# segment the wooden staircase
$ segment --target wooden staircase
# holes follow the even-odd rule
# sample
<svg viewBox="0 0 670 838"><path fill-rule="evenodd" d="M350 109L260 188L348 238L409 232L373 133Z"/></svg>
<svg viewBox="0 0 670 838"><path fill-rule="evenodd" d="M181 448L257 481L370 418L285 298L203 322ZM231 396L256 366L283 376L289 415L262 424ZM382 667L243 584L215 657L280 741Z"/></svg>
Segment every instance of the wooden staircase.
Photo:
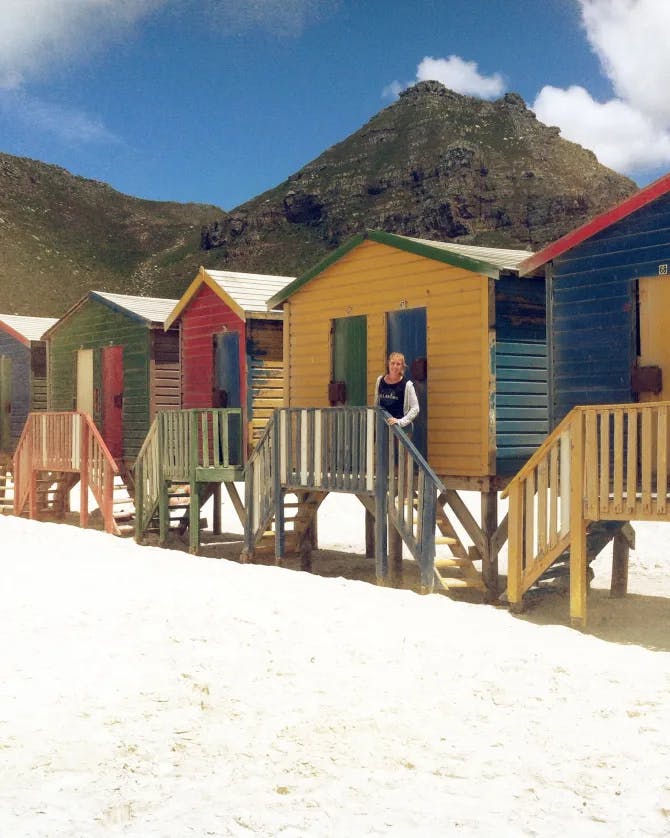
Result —
<svg viewBox="0 0 670 838"><path fill-rule="evenodd" d="M13 513L13 508L14 504L13 499L14 487L12 473L9 467L3 466L0 470L0 514L9 514Z"/></svg>
<svg viewBox="0 0 670 838"><path fill-rule="evenodd" d="M613 541L612 595L622 595L626 589L628 550L635 544L631 520L670 522L670 402L656 402L619 405L577 406L568 414L509 484L504 494L509 497L508 600L514 609L522 608L524 594L548 573L558 574L561 565L569 566L570 588L570 614L573 625L582 626L586 623L589 564L608 542Z"/></svg>
<svg viewBox="0 0 670 838"><path fill-rule="evenodd" d="M285 408L276 411L249 460L246 472L246 517L244 558L252 560L258 550L266 550L273 544L276 563L280 563L290 549L300 554L302 568L310 570L316 512L330 491L354 494L368 512L370 555L374 552L376 577L380 584L399 582L402 571L402 549L405 544L420 569L422 593L438 589L448 592L465 587L484 590L483 578L474 563L481 558L481 550L466 547L459 538L444 507L452 502L448 491L400 427L388 425L379 408ZM449 555L436 558L436 545L448 549ZM287 496L296 497L287 504Z"/></svg>
<svg viewBox="0 0 670 838"><path fill-rule="evenodd" d="M86 527L89 522L89 490L99 506L105 532L118 532L113 512L114 479L119 470L90 416L80 411L66 412L41 412L29 414L13 457L14 492L14 515L26 512L30 518L39 518L42 514L61 518L69 507L69 493L76 484L80 483L80 525Z"/></svg>

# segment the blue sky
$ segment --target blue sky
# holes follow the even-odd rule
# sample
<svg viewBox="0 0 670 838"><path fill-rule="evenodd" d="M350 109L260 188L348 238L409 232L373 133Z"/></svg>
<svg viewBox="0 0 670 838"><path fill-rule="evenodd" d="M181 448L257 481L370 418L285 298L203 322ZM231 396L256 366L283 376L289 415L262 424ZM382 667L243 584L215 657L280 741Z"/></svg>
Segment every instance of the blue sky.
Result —
<svg viewBox="0 0 670 838"><path fill-rule="evenodd" d="M494 99L508 91L518 92L545 123L560 126L563 135L593 149L602 161L643 184L670 169L670 68L664 36L670 29L669 0L346 0L0 0L0 151L62 165L73 173L101 180L126 193L150 199L205 202L230 209L278 183L390 104L399 90L423 78L437 78L457 91Z"/></svg>

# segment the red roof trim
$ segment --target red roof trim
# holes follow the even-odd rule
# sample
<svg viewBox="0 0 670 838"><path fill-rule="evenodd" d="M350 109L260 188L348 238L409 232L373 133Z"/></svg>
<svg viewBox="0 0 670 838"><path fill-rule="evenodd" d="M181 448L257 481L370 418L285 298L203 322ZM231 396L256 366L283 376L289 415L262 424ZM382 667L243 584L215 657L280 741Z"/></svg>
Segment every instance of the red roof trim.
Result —
<svg viewBox="0 0 670 838"><path fill-rule="evenodd" d="M525 275L569 250L592 236L652 202L670 191L670 173L669 173L645 187L620 203L550 244L518 265L519 276Z"/></svg>
<svg viewBox="0 0 670 838"><path fill-rule="evenodd" d="M12 327L4 321L0 320L0 328L4 331L11 337L15 339L24 345L30 347L30 340L24 335L18 332Z"/></svg>

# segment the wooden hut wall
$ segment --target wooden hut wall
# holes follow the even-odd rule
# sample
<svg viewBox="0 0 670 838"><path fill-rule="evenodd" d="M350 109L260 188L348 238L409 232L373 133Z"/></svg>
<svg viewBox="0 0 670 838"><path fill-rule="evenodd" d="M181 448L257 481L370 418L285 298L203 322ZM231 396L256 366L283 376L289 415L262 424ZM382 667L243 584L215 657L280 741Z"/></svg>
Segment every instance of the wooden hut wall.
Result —
<svg viewBox="0 0 670 838"><path fill-rule="evenodd" d="M289 406L328 406L328 384L331 373L330 329L333 318L363 315L367 316L367 403L372 404L375 379L385 368L386 340L386 313L394 310L425 307L427 311L428 385L428 456L431 466L442 476L480 477L492 474L495 464L490 458L494 446L489 421L490 336L489 331L489 278L367 239L293 294L287 304L287 319L284 323L288 361L286 393Z"/></svg>
<svg viewBox="0 0 670 838"><path fill-rule="evenodd" d="M240 369L241 373L240 392L241 404L246 404L245 343L245 323L211 288L203 284L183 312L181 316L182 344L182 400L184 409L211 407L213 395L214 359L213 336L227 330L237 332L240 336Z"/></svg>
<svg viewBox="0 0 670 838"><path fill-rule="evenodd" d="M165 332L161 327L154 327L151 331L151 417L153 418L158 410L181 409L181 375L180 352L180 336L178 328L173 328Z"/></svg>
<svg viewBox="0 0 670 838"><path fill-rule="evenodd" d="M8 357L11 368L9 391L10 403L9 426L9 446L3 441L3 445L8 451L12 450L17 442L30 409L30 350L28 346L6 332L0 329L0 356ZM2 409L6 409L5 404Z"/></svg>
<svg viewBox="0 0 670 838"><path fill-rule="evenodd" d="M515 473L545 438L549 430L548 407L548 365L547 360L545 283L543 278L520 279L510 276L504 276L495 283L495 321L496 333L495 356L496 384L496 445L497 475L509 475Z"/></svg>
<svg viewBox="0 0 670 838"><path fill-rule="evenodd" d="M283 406L284 386L283 341L283 320L276 320L252 318L247 321L247 341L246 348L248 369L247 402L248 415L250 419L249 438L250 444L255 444L260 437L273 411Z"/></svg>
<svg viewBox="0 0 670 838"><path fill-rule="evenodd" d="M574 406L580 404L626 403L632 401L631 371L636 359L636 280L641 277L658 277L659 281L668 281L667 276L659 276L659 265L670 263L670 197L666 195L617 222L558 257L549 270L549 350L550 363L551 421L554 426Z"/></svg>
<svg viewBox="0 0 670 838"><path fill-rule="evenodd" d="M98 392L93 418L97 425L101 423L101 347L119 345L123 346L123 400L122 411L124 460L132 462L140 449L150 425L150 379L149 375L150 329L146 323L117 311L95 300L87 300L82 306L58 323L51 334L49 342L49 410L73 410L76 406L76 357L78 349L94 349L94 389Z"/></svg>

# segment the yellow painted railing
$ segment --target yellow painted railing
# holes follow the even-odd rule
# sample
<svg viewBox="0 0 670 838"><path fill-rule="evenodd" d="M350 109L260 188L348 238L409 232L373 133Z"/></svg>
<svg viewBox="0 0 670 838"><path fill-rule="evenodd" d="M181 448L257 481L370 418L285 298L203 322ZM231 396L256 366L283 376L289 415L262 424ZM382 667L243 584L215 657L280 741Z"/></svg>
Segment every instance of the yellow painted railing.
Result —
<svg viewBox="0 0 670 838"><path fill-rule="evenodd" d="M570 549L570 587L571 617L576 624L583 623L586 615L586 528L592 521L670 520L670 505L668 501L669 430L670 402L576 407L568 414L510 483L503 495L509 496L508 597L511 605L520 605L523 594L566 549Z"/></svg>

